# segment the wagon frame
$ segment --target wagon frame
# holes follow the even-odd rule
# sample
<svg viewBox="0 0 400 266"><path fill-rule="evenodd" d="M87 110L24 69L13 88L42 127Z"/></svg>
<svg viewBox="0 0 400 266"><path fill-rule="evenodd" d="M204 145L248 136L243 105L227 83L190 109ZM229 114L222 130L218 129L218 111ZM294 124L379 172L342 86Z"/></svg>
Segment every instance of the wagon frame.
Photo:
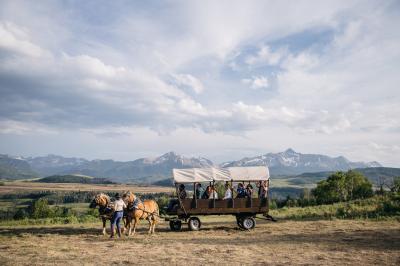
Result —
<svg viewBox="0 0 400 266"><path fill-rule="evenodd" d="M166 213L171 216L168 220L171 230L176 231L180 231L183 222L188 223L188 228L195 231L199 230L201 226L201 220L196 216L215 215L235 215L238 226L243 229L253 229L256 225L255 218L257 214L262 214L267 215L269 210L269 172L267 167L244 167L218 168L202 168L180 169L173 169L173 175L177 195L179 195L178 188L180 184L193 184L193 198L178 199L178 207ZM216 184L214 183L220 181L224 181L229 183L232 191L232 199L197 199L196 195L197 183L207 183L211 186ZM259 181L266 181L267 187L267 195L263 198L233 198L233 183L253 183Z"/></svg>

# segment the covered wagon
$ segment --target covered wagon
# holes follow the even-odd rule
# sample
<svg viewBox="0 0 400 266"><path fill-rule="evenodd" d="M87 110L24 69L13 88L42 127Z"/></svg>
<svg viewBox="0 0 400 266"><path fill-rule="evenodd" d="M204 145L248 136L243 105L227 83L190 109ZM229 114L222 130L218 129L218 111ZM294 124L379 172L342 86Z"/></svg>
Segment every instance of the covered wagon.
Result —
<svg viewBox="0 0 400 266"><path fill-rule="evenodd" d="M256 224L254 217L258 214L267 214L269 209L268 195L269 187L269 169L265 166L259 166L255 167L203 168L177 169L173 169L173 177L177 195L180 193L179 188L184 184L188 186L193 184L193 197L187 198L178 198L175 202L175 207L166 211L169 216L170 229L175 231L180 230L183 222L187 222L190 230L199 230L201 226L201 222L198 216L207 215L234 215L239 227L245 229L253 229ZM205 184L210 186L214 186L216 182L223 181L230 190L232 197L227 199L205 198L198 198L197 184ZM240 184L247 185L252 183L263 184L266 191L262 196L251 195L248 197L239 198L234 195L234 187Z"/></svg>

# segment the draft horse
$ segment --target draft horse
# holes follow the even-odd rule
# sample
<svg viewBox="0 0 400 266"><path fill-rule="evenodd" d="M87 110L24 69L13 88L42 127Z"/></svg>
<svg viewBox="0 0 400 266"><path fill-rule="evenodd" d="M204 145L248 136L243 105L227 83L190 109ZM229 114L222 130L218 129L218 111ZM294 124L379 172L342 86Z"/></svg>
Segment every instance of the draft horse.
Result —
<svg viewBox="0 0 400 266"><path fill-rule="evenodd" d="M102 220L103 226L103 232L102 230L103 235L106 235L106 221L109 220L111 222L114 212L114 210L109 196L103 193L99 193L101 194L97 194L88 207L93 208L97 208L95 207L99 206L99 213Z"/></svg>
<svg viewBox="0 0 400 266"><path fill-rule="evenodd" d="M127 206L127 212L125 224L129 229L127 234L129 237L132 233L132 226L133 228L133 236L136 232L136 228L138 225L140 220L145 219L149 222L149 228L148 233L151 234L155 232L155 227L158 221L159 213L159 207L155 200L147 200L141 201L133 192L129 191L123 195L123 199Z"/></svg>

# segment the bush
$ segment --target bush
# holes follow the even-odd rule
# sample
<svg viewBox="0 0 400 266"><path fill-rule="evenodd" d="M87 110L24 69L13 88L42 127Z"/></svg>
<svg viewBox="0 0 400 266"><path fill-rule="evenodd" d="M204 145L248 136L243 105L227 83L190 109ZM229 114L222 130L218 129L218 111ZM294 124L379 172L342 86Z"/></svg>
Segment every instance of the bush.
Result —
<svg viewBox="0 0 400 266"><path fill-rule="evenodd" d="M355 171L350 170L347 172L337 172L328 177L327 179L319 182L318 183L316 188L312 190L312 194L315 196L317 204L326 204L357 199L367 198L373 196L372 184L367 178L360 173Z"/></svg>

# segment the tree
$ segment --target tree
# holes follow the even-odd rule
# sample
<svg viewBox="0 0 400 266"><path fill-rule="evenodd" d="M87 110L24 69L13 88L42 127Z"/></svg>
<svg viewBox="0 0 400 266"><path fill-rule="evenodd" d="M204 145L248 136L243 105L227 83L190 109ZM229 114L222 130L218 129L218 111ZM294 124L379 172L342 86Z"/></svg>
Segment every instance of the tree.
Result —
<svg viewBox="0 0 400 266"><path fill-rule="evenodd" d="M31 217L35 219L41 218L45 218L52 217L53 215L53 213L48 203L47 199L41 198L33 202L31 209Z"/></svg>
<svg viewBox="0 0 400 266"><path fill-rule="evenodd" d="M360 173L355 171L350 170L347 172L337 172L331 175L325 180L318 182L317 186L312 192L316 199L319 204L327 203L331 203L369 197L373 195L372 186L371 182L364 176Z"/></svg>

